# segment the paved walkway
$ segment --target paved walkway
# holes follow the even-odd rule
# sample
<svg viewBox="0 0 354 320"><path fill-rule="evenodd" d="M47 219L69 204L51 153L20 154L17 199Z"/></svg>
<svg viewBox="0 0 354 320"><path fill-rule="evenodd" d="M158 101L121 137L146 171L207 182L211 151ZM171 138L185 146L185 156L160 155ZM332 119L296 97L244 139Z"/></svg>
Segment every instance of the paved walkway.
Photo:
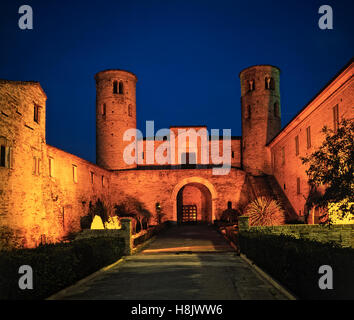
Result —
<svg viewBox="0 0 354 320"><path fill-rule="evenodd" d="M102 272L96 277L72 288L57 299L127 299L134 300L138 299L145 300L190 300L199 299L204 300L213 299L217 300L250 299L272 300L277 299L287 299L282 294L267 282L262 279L243 259L238 256L223 238L211 226L175 226L165 231L143 251L138 254L127 257L124 262L106 271Z"/></svg>

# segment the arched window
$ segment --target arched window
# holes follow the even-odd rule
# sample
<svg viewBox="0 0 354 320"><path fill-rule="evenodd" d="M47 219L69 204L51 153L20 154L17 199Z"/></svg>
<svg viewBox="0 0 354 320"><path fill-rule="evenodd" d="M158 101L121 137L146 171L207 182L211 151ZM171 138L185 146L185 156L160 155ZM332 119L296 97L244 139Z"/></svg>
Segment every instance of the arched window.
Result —
<svg viewBox="0 0 354 320"><path fill-rule="evenodd" d="M270 90L274 90L275 88L275 83L273 78L271 77L266 77L265 80L265 89Z"/></svg>
<svg viewBox="0 0 354 320"><path fill-rule="evenodd" d="M248 85L249 83L249 91L253 91L255 88L255 84L254 80L249 80Z"/></svg>
<svg viewBox="0 0 354 320"><path fill-rule="evenodd" d="M123 83L121 80L119 83L119 94L123 94Z"/></svg>
<svg viewBox="0 0 354 320"><path fill-rule="evenodd" d="M118 92L118 83L119 82L115 81L113 83L113 94L117 94Z"/></svg>
<svg viewBox="0 0 354 320"><path fill-rule="evenodd" d="M269 90L270 88L270 86L271 78L267 77L265 79L265 89Z"/></svg>

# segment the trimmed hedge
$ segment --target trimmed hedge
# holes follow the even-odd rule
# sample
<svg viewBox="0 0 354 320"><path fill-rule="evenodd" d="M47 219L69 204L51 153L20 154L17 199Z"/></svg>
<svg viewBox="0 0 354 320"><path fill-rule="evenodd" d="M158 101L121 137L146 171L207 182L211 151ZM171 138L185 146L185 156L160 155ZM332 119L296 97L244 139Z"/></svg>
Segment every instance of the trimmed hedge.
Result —
<svg viewBox="0 0 354 320"><path fill-rule="evenodd" d="M309 240L301 239L296 239L292 237L283 235L267 235L254 232L246 232L239 235L239 243L242 254L243 253L260 267L271 275L301 299L354 299L354 248L343 248L331 243L325 244ZM318 282L323 274L319 274L319 268L323 265L328 265L332 267L333 273L333 289L320 290Z"/></svg>
<svg viewBox="0 0 354 320"><path fill-rule="evenodd" d="M53 294L85 277L101 268L114 262L120 258L123 254L125 245L124 239L109 237L100 238L76 240L72 242L47 245L32 249L24 249L9 251L0 251L0 299L19 299L24 300L43 299ZM32 267L33 273L33 290L23 290L19 289L18 282L21 276L18 272L20 265L28 265Z"/></svg>

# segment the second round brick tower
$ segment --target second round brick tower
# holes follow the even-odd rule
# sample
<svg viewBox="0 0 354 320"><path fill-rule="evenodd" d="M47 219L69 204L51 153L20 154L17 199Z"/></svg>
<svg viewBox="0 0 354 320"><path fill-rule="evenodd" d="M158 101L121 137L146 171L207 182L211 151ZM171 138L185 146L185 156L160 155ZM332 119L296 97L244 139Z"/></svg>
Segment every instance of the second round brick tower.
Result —
<svg viewBox="0 0 354 320"><path fill-rule="evenodd" d="M280 93L279 87L280 69L270 65L256 65L245 69L239 73L241 84L241 103L242 125L242 165L244 170L254 175L270 174L272 171L269 151L266 145L277 135L281 128Z"/></svg>
<svg viewBox="0 0 354 320"><path fill-rule="evenodd" d="M123 157L124 150L131 142L127 141L123 141L123 136L127 129L136 129L136 86L137 78L133 73L122 70L107 70L99 72L95 75L96 85L96 161L97 165L110 170L128 169L136 167L136 164L127 164Z"/></svg>

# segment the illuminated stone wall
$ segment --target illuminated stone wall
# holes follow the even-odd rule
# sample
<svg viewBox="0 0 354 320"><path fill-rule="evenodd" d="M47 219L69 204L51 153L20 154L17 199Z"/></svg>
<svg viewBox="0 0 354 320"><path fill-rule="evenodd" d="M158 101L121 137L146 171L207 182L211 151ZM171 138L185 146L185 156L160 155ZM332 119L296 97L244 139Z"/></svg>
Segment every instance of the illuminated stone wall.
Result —
<svg viewBox="0 0 354 320"><path fill-rule="evenodd" d="M191 168L187 169L152 167L129 165L122 164L122 154L125 146L122 142L123 131L136 126L135 87L136 78L133 74L123 71L105 71L96 75L97 95L97 165L46 144L45 129L46 101L47 97L38 83L0 80L0 143L6 155L4 166L0 166L0 238L6 242L17 241L19 245L33 247L42 242L58 241L69 234L80 230L80 218L88 213L90 203L94 204L99 198L112 214L115 206L130 196L142 202L151 213L155 215L156 203L160 204L166 220L177 221L177 194L183 187L200 184L210 191L212 220L218 219L231 200L233 208L246 204L253 196L246 175L264 173L273 174L298 214L303 215L305 199L308 189L305 168L301 164L300 157L313 152L322 140L320 131L324 124L333 127L333 107L338 105L339 117L353 118L354 92L353 67L352 62L278 134L280 123L280 103L279 114L274 114L274 104L279 98L279 73L277 68L269 66L259 66L246 69L241 74L242 112L243 137L232 139L231 144L234 157L230 159L232 167L228 175L215 175L211 168ZM265 76L274 76L274 90L265 89ZM123 81L123 93L113 94L113 82ZM306 128L311 126L311 148L306 146ZM255 79L255 92L247 92L250 79ZM295 136L299 136L299 155L295 154ZM155 141L154 151L164 141ZM251 105L251 117L248 113L247 105ZM143 140L145 153L147 140ZM301 178L298 191L297 178ZM156 222L153 215L150 223ZM106 105L103 113L102 104Z"/></svg>
<svg viewBox="0 0 354 320"><path fill-rule="evenodd" d="M273 174L299 216L303 216L306 209L305 206L306 198L309 192L309 186L307 182L306 167L302 163L301 158L309 155L315 151L323 142L325 136L320 132L325 125L330 129L334 129L334 113L333 108L338 105L338 118L353 119L354 115L354 63L351 63L295 117L269 145L272 160ZM309 147L307 141L308 128L310 128L310 142ZM313 222L313 216L314 212L311 212L309 224ZM296 139L298 139L298 154L296 154Z"/></svg>

